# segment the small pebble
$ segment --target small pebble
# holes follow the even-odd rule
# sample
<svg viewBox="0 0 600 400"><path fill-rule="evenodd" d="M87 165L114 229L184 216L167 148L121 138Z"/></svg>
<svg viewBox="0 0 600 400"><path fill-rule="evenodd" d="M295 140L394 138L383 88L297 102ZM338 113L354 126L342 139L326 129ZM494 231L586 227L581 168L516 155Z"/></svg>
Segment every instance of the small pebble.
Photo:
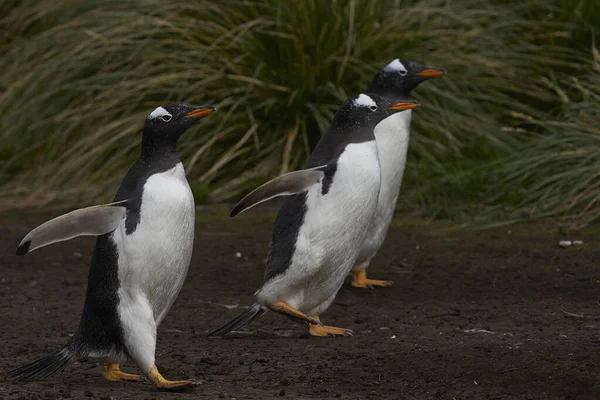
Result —
<svg viewBox="0 0 600 400"><path fill-rule="evenodd" d="M240 258L242 257L242 254L239 252L238 251L235 255L235 257L239 259Z"/></svg>
<svg viewBox="0 0 600 400"><path fill-rule="evenodd" d="M562 240L559 242L559 246L564 247L570 247L572 244L573 243L569 240Z"/></svg>
<svg viewBox="0 0 600 400"><path fill-rule="evenodd" d="M573 239L572 244L578 246L583 245L583 241L579 240L574 240Z"/></svg>

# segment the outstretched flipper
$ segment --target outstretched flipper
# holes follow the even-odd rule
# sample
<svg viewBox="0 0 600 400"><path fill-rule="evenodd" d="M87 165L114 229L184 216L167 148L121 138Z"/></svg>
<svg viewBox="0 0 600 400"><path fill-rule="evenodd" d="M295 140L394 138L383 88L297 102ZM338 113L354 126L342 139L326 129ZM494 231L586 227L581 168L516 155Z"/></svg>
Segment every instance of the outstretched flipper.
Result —
<svg viewBox="0 0 600 400"><path fill-rule="evenodd" d="M258 204L279 196L285 196L297 194L306 191L312 186L321 182L325 176L324 170L329 166L326 165L317 167L293 172L282 175L262 185L247 195L237 203L231 212L230 217L233 217L250 208Z"/></svg>
<svg viewBox="0 0 600 400"><path fill-rule="evenodd" d="M69 213L62 215L44 223L28 233L18 246L16 253L18 255L24 255L38 248L54 243L71 239L80 236L97 236L108 233L116 229L126 216L127 210L124 204L129 200L124 200L118 202L75 210Z"/></svg>

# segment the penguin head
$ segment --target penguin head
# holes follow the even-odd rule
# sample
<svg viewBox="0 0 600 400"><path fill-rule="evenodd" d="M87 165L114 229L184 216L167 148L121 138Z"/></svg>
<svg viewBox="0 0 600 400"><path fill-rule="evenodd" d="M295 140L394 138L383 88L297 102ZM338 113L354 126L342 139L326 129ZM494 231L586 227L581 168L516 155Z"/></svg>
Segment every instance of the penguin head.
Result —
<svg viewBox="0 0 600 400"><path fill-rule="evenodd" d="M180 136L198 121L208 115L216 111L215 107L211 105L195 106L197 107L180 104L171 104L159 106L146 117L143 134L145 139L157 143L176 143Z"/></svg>
<svg viewBox="0 0 600 400"><path fill-rule="evenodd" d="M395 113L415 108L421 104L418 101L410 99L402 99L386 97L373 93L363 93L352 97L345 103L344 108L352 115L354 120L370 122L370 125L378 123L384 119Z"/></svg>
<svg viewBox="0 0 600 400"><path fill-rule="evenodd" d="M423 65L411 60L401 59L395 59L379 70L370 85L367 91L373 93L400 96L407 96L422 82L429 79L445 75L446 71L442 68L427 66Z"/></svg>
<svg viewBox="0 0 600 400"><path fill-rule="evenodd" d="M363 140L365 132L369 138L373 135L373 130L379 123L393 114L414 108L420 105L416 100L386 97L373 93L363 93L349 98L347 100L338 111L330 128L344 135L350 132L357 132L356 140Z"/></svg>

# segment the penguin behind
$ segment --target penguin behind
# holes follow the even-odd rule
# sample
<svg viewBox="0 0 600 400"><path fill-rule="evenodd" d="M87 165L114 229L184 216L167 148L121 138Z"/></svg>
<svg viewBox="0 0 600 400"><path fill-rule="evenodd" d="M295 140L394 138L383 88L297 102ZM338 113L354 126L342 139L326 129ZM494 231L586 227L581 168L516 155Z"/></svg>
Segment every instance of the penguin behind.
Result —
<svg viewBox="0 0 600 400"><path fill-rule="evenodd" d="M412 114L412 110L406 110L387 119L376 127L375 133L381 168L381 188L376 210L365 239L362 245L353 270L353 277L352 286L359 288L388 287L392 285L393 281L368 279L366 271L372 259L384 242L396 205L406 164ZM442 76L447 72L441 68L425 66L410 60L403 60L395 59L377 72L367 91L399 101L408 100L411 92L422 82L435 77Z"/></svg>
<svg viewBox="0 0 600 400"><path fill-rule="evenodd" d="M197 386L197 382L189 380L169 381L160 374L155 364L155 352L157 328L176 298L186 277L193 248L195 211L194 201L176 146L180 136L202 118L216 110L213 106L192 107L179 104L157 107L146 119L143 133L141 155L125 176L112 203L76 210L44 223L25 236L17 250L17 254L22 255L46 245L80 236L98 235L89 272L87 292L78 330L62 348L47 356L8 373L9 378L20 380L38 380L52 376L75 360L88 357L100 359L104 362L104 377L110 381L141 381L141 376L122 372L118 364L128 359L134 360L151 382L159 389L174 390Z"/></svg>
<svg viewBox="0 0 600 400"><path fill-rule="evenodd" d="M257 301L239 316L211 332L208 336L220 336L242 327L269 310L309 324L309 334L313 336L348 336L353 334L352 330L321 325L319 317L332 303L346 276L351 270L375 210L380 186L380 167L374 131L379 124L400 111L416 107L417 101L395 102L373 94L361 94L347 100L336 114L328 131L316 146L303 170L283 175L265 184L249 194L233 208L232 217L257 204L277 196L290 196L284 202L277 216L272 235L263 284L255 294Z"/></svg>

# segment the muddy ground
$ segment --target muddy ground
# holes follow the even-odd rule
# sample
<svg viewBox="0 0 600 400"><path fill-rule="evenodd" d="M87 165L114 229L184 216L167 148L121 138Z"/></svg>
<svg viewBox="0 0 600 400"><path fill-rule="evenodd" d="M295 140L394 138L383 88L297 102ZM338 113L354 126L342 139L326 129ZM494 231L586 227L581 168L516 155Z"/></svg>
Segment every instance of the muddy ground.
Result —
<svg viewBox="0 0 600 400"><path fill-rule="evenodd" d="M588 231L576 236L585 242L581 247L558 248L559 234L551 225L529 225L482 232L439 233L440 223L428 224L401 219L396 220L384 246L372 264L370 276L395 280L393 288L361 291L346 284L323 319L325 323L355 330L358 335L348 338L308 338L304 327L272 313L225 339L208 339L205 334L253 302L252 294L261 282L273 214L263 208L229 221L224 208L212 208L199 211L195 250L190 273L181 294L159 331L156 362L165 376L172 379L194 377L205 383L191 393L161 393L146 383L111 383L103 380L99 364L92 360L79 362L46 381L22 384L0 380L0 399L108 398L121 399L269 399L273 398L350 399L600 399L600 244L598 232ZM44 216L23 213L0 216L0 375L57 349L77 327L85 286L93 239L83 238L41 249L25 257L14 256L15 247L26 232L44 220ZM136 366L128 362L122 369L136 372Z"/></svg>

